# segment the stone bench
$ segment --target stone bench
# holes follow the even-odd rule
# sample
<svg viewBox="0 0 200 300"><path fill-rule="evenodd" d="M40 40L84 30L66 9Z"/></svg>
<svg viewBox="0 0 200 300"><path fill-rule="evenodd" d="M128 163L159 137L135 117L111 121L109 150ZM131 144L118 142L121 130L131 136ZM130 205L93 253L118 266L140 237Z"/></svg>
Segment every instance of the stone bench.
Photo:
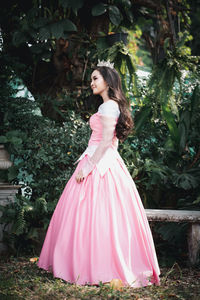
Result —
<svg viewBox="0 0 200 300"><path fill-rule="evenodd" d="M175 210L153 209L145 209L146 214L149 221L166 222L178 222L176 223L184 222L189 223L189 227L187 237L189 256L189 261L191 265L193 265L197 264L199 260L200 240L200 211Z"/></svg>

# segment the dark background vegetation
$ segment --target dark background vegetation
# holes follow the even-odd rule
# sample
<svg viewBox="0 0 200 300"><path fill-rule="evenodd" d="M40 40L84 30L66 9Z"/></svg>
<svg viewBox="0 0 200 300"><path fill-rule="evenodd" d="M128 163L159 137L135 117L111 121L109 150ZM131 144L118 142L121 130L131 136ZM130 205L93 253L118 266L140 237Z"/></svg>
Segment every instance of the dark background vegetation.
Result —
<svg viewBox="0 0 200 300"><path fill-rule="evenodd" d="M0 12L1 55L0 60L1 73L0 78L0 141L8 150L14 165L6 171L1 173L1 178L10 183L23 185L14 203L2 208L3 214L0 222L13 224L10 234L5 232L5 240L15 254L31 252L38 254L41 246L41 240L62 190L75 168L74 163L86 147L90 132L87 121L99 104L98 99L93 98L89 87L91 70L95 67L98 59L111 59L120 73L125 94L129 100L135 124L135 129L125 142L119 146L119 150L137 186L145 208L160 208L200 210L200 156L199 51L200 1L182 0L131 1L127 0L84 1L58 0L19 1L7 0ZM187 224L160 224L153 227L160 262L164 265L187 261L186 236ZM126 46L120 39L115 43L110 42L111 34L120 32L129 34ZM35 99L16 96L19 82L25 86ZM149 78L137 76L139 69L148 70Z"/></svg>

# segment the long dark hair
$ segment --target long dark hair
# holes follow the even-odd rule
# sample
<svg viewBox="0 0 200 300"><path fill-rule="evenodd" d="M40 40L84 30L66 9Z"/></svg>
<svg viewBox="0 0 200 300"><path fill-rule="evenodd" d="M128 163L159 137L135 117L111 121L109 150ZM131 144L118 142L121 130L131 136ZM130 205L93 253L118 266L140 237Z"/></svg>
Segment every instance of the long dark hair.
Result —
<svg viewBox="0 0 200 300"><path fill-rule="evenodd" d="M118 139L122 141L125 140L128 135L132 129L133 127L133 122L130 111L129 112L128 102L122 90L121 81L120 77L117 71L113 68L101 66L100 67L96 67L95 70L99 71L103 78L105 80L109 87L108 94L109 98L117 102L119 106L120 111L120 115L116 126L116 135Z"/></svg>

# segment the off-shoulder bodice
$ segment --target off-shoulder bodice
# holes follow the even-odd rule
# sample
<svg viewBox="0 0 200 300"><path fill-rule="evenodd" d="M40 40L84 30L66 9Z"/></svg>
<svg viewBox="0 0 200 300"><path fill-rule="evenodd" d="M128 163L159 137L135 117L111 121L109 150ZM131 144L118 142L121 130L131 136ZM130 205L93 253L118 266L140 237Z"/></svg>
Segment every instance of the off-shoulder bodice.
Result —
<svg viewBox="0 0 200 300"><path fill-rule="evenodd" d="M102 137L102 125L100 119L100 115L98 112L94 114L90 117L89 123L92 130L92 131L88 144L88 146L97 145L101 141ZM117 135L114 135L112 145L116 147L118 146L118 140L116 136ZM117 120L116 118L116 122L117 124Z"/></svg>
<svg viewBox="0 0 200 300"><path fill-rule="evenodd" d="M92 135L91 133L90 139L88 145L98 145L102 138L102 126L100 118L101 115L105 115L109 117L109 116L116 119L116 124L120 113L118 106L118 105L115 101L111 100L108 100L110 101L104 103L99 106L98 111L98 112L92 115L89 121L90 126L92 130ZM116 136L116 134L114 134L113 141L112 145L116 147L118 144L118 140Z"/></svg>
<svg viewBox="0 0 200 300"><path fill-rule="evenodd" d="M88 146L84 152L78 160L81 160L85 155L89 155L91 158L94 153L102 139L103 128L101 120L101 116L105 116L115 118L116 125L120 112L118 106L118 105L115 101L111 100L109 100L109 101L102 104L99 108L97 113L93 114L90 118L89 123L92 130L92 133L89 140L88 145ZM102 176L106 171L109 167L112 162L112 160L120 157L117 150L118 146L118 138L116 137L116 133L114 132L112 143L109 148L108 148L100 161L97 165L97 167Z"/></svg>

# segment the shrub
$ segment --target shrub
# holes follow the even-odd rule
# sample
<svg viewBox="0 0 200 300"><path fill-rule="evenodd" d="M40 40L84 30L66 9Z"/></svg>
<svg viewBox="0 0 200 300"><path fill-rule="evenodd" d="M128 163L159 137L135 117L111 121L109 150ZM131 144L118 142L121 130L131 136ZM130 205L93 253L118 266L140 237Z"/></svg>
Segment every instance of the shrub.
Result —
<svg viewBox="0 0 200 300"><path fill-rule="evenodd" d="M135 122L135 131L120 147L121 154L125 160L130 172L138 187L144 203L146 207L158 208L159 207L168 207L180 209L199 209L199 199L200 169L199 165L200 153L199 145L200 137L199 133L200 131L199 123L200 113L199 101L200 91L198 78L194 78L193 74L189 73L191 77L186 77L182 83L182 89L177 91L177 87L174 88L170 99L171 103L168 107L171 110L167 118L170 116L171 123L166 120L158 103L163 101L156 98L156 92L149 92L149 85L143 81L140 87L140 100L133 107L133 111ZM172 123L177 130L177 134L172 137L168 126ZM173 138L173 145L171 142Z"/></svg>
<svg viewBox="0 0 200 300"><path fill-rule="evenodd" d="M1 218L1 223L11 223L12 226L9 234L5 232L5 238L8 244L14 249L33 249L38 246L40 235L40 231L47 228L51 215L54 210L60 195L65 185L76 167L75 162L87 146L90 130L88 124L78 115L69 111L66 121L62 126L35 113L39 108L27 99L14 99L7 101L7 108L9 112L7 115L7 126L4 127L4 135L0 137L0 142L3 142L11 154L11 158L14 164L7 172L7 178L10 182L23 185L18 194L14 202L1 209L4 215ZM21 100L21 106L18 105Z"/></svg>

